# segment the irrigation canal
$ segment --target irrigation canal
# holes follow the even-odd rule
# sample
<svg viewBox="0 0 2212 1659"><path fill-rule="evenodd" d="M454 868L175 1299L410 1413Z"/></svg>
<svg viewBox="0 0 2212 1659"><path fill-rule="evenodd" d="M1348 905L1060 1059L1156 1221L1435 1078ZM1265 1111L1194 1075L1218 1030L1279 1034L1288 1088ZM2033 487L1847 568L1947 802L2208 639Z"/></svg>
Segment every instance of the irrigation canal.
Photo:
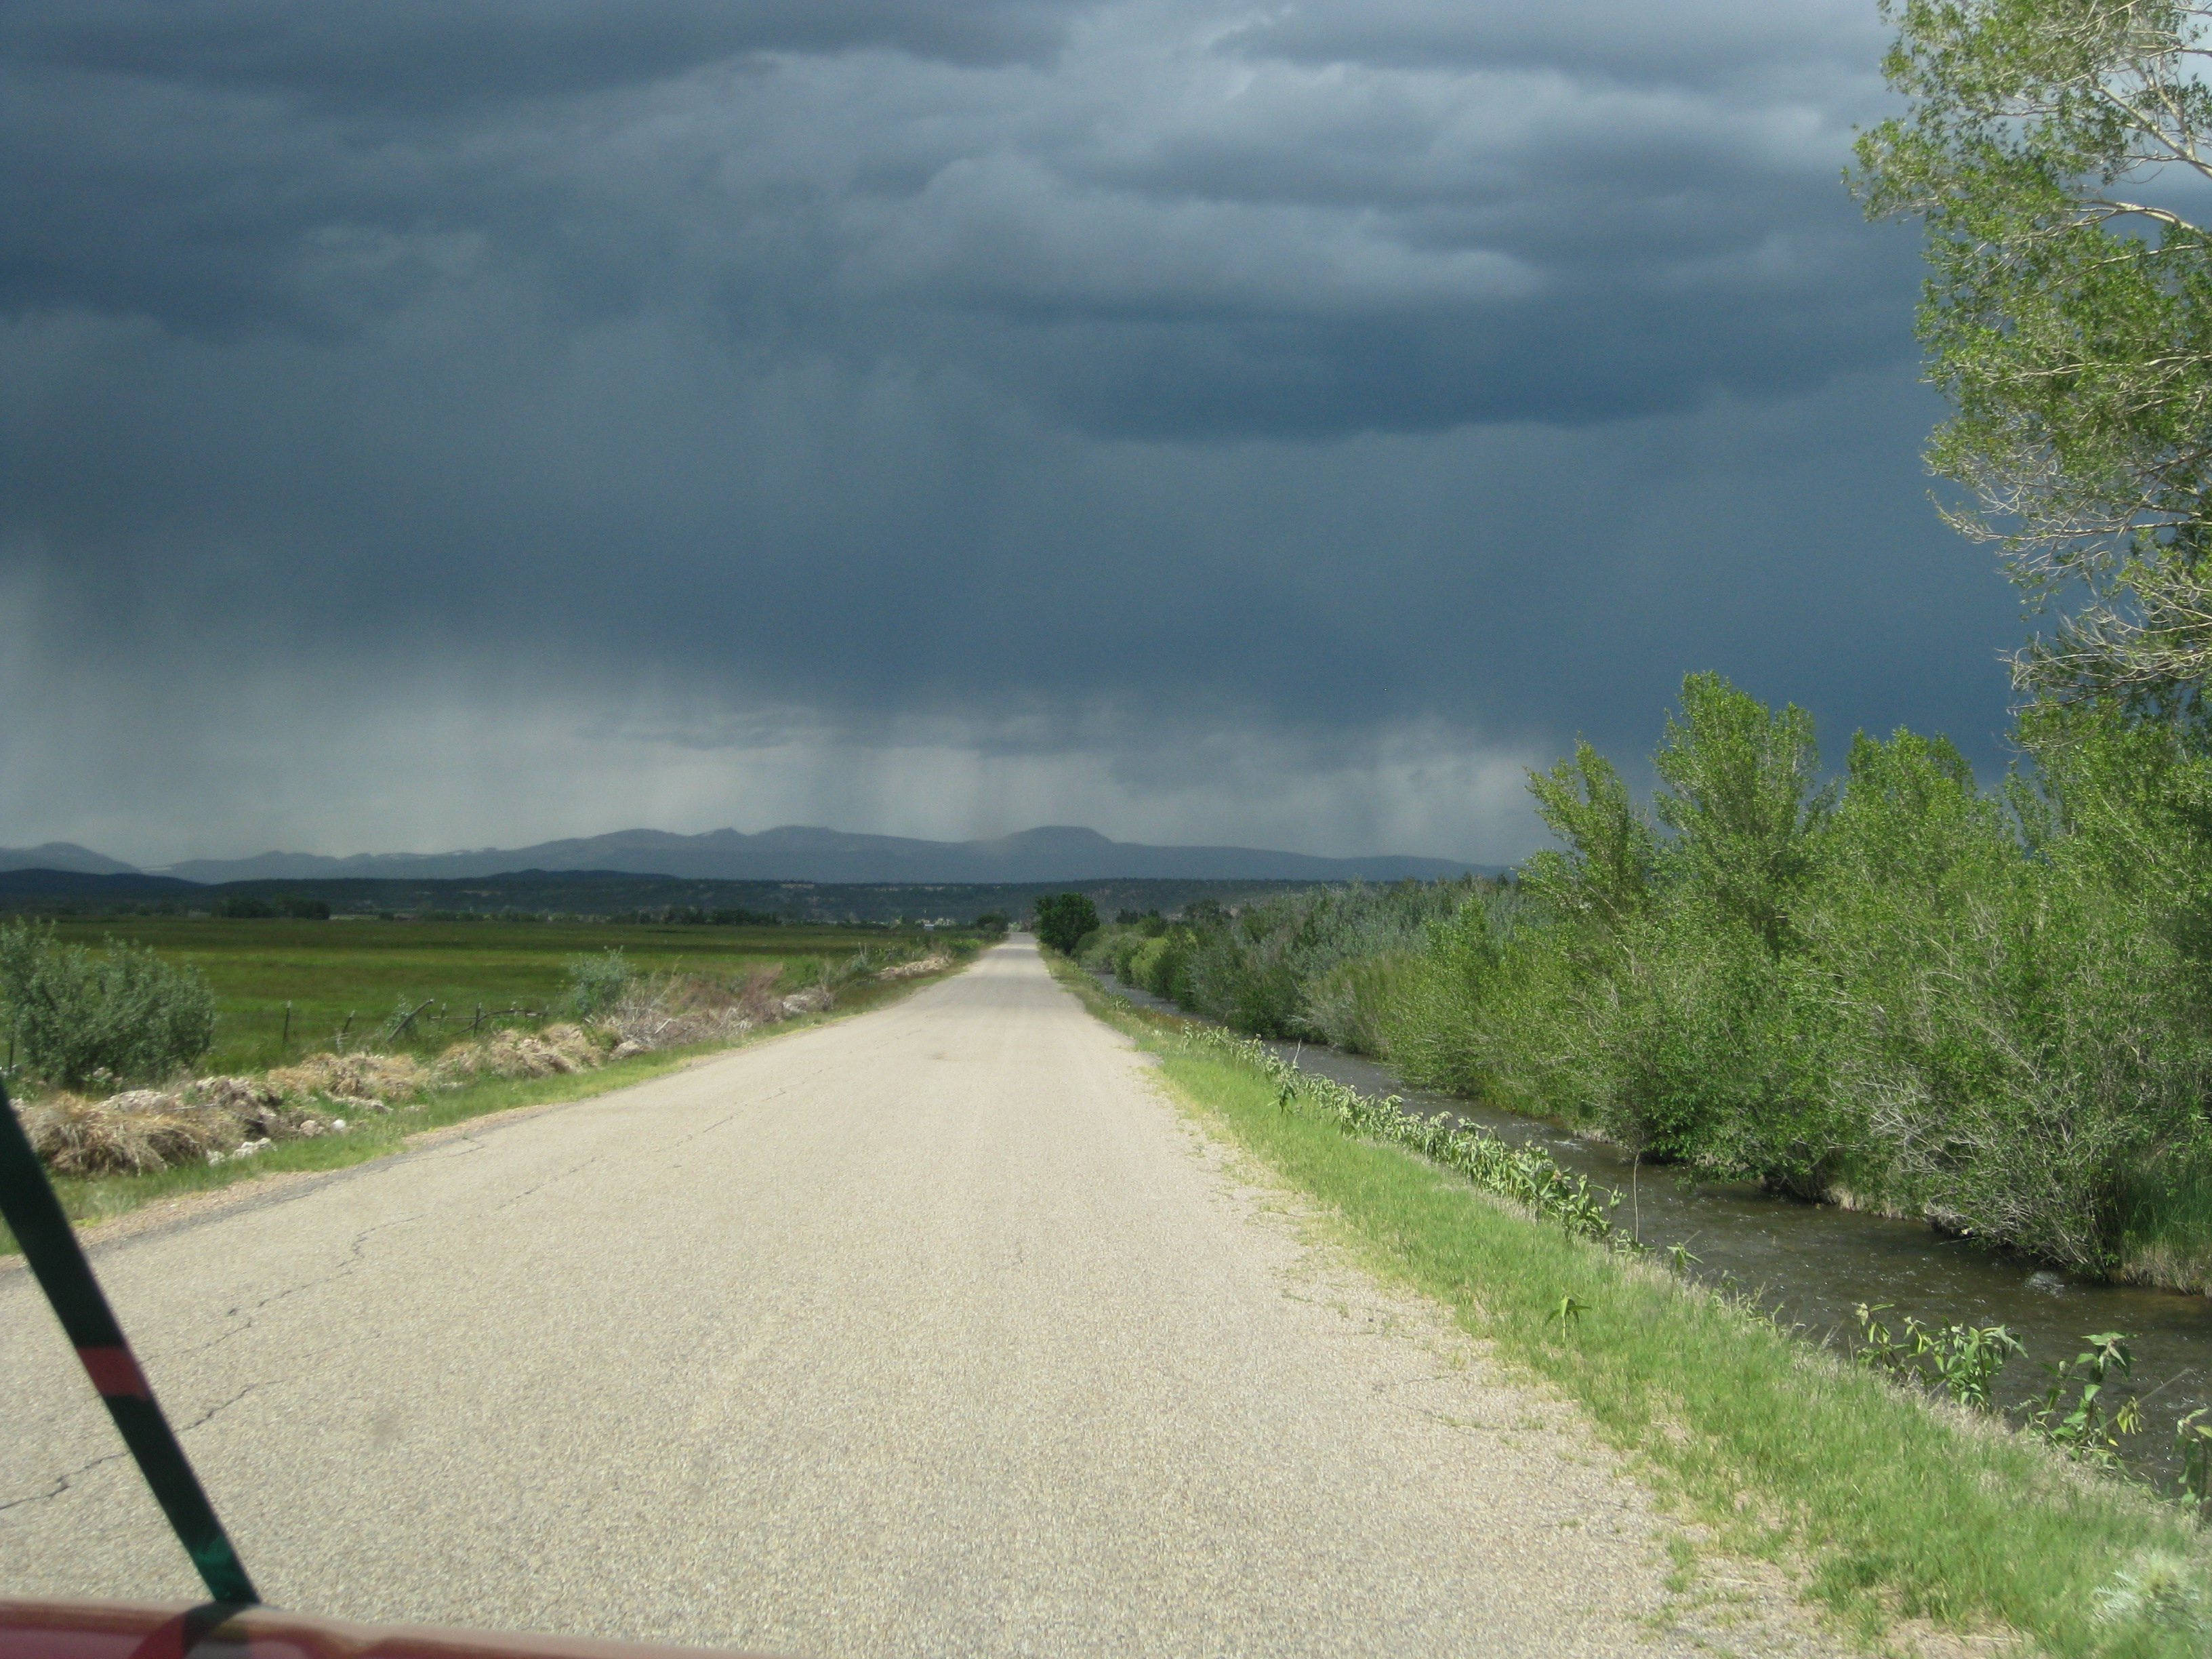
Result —
<svg viewBox="0 0 2212 1659"><path fill-rule="evenodd" d="M1709 1284L1747 1294L1807 1339L1845 1349L1856 1336L1859 1305L1891 1304L1882 1320L1897 1334L1907 1315L1928 1324L2005 1325L2024 1347L1998 1376L1993 1395L2017 1421L2021 1404L2049 1386L2043 1365L2074 1357L2090 1332L2126 1332L2136 1358L2133 1388L2142 1401L2143 1428L2128 1444L2127 1461L2138 1474L2169 1488L2179 1474L2172 1427L2185 1413L2212 1404L2212 1298L2077 1276L1968 1239L1943 1237L1920 1222L1869 1215L1772 1194L1753 1184L1702 1181L1678 1165L1637 1164L1613 1147L1579 1137L1560 1125L1407 1086L1382 1064L1321 1046L1279 1042L1271 1045L1304 1068L1373 1095L1399 1094L1407 1110L1450 1117L1515 1144L1540 1143L1562 1166L1622 1194L1616 1219L1656 1251L1680 1243L1698 1259L1688 1270ZM1159 998L1101 975L1106 988L1145 1006L1195 1018Z"/></svg>

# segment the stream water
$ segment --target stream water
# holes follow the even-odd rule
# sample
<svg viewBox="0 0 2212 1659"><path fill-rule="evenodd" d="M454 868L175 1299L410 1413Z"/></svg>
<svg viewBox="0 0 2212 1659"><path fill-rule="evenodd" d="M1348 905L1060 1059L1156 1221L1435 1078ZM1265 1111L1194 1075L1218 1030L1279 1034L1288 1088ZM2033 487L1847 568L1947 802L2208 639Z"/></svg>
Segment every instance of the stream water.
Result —
<svg viewBox="0 0 2212 1659"><path fill-rule="evenodd" d="M1747 1293L1806 1338L1844 1347L1856 1336L1859 1304L1893 1304L1882 1318L1896 1334L1909 1314L1926 1324L2005 1325L2025 1348L1997 1377L1993 1397L2008 1408L2041 1394L2048 1381L2041 1365L2075 1356L2088 1333L2126 1332L2135 1356L2134 1390L2142 1400L2144 1427L2127 1445L2127 1461L2141 1474L2170 1488L2179 1474L2172 1426L2184 1413L2212 1403L2212 1299L2071 1274L1970 1240L1945 1237L1919 1222L1886 1218L1778 1196L1751 1184L1701 1181L1680 1166L1644 1164L1555 1124L1490 1109L1473 1101L1409 1088L1380 1063L1313 1044L1270 1043L1303 1067L1371 1095L1399 1094L1407 1111L1449 1116L1516 1144L1537 1142L1563 1166L1623 1194L1614 1219L1656 1251L1681 1243L1699 1260L1688 1270L1707 1282ZM1106 988L1135 1002L1193 1018L1164 1000L1101 976Z"/></svg>

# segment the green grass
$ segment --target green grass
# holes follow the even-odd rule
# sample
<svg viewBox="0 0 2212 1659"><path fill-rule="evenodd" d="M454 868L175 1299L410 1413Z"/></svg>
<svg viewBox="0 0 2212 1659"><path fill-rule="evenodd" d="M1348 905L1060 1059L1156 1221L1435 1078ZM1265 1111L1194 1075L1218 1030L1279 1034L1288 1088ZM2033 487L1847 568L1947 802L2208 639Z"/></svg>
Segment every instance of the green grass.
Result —
<svg viewBox="0 0 2212 1659"><path fill-rule="evenodd" d="M216 1043L199 1069L219 1072L258 1071L333 1045L333 1035L351 1014L349 1045L355 1047L390 1017L397 1002L435 1000L399 1047L418 1053L434 1051L466 1034L476 1009L549 1008L564 988L566 963L575 956L619 947L633 967L646 973L673 969L732 974L769 960L786 964L786 980L795 985L820 959L844 957L865 945L882 945L891 937L880 930L792 927L754 928L515 921L459 922L267 921L152 917L58 923L58 938L96 947L108 936L146 944L171 962L198 969L215 992L217 1006ZM287 1002L291 1005L289 1043L284 1042Z"/></svg>
<svg viewBox="0 0 2212 1659"><path fill-rule="evenodd" d="M2207 1565L2203 1533L2176 1508L2112 1480L2087 1477L2039 1446L1926 1402L1783 1334L1739 1305L1534 1221L1401 1149L1349 1139L1331 1123L1278 1109L1276 1090L1250 1066L1176 1050L1175 1022L1105 997L1085 975L1055 964L1086 1005L1160 1054L1164 1078L1197 1113L1328 1212L1344 1237L1374 1269L1436 1298L1501 1355L1580 1403L1590 1421L1682 1520L1708 1528L1717 1548L1779 1562L1862 1638L1877 1639L1903 1617L1966 1631L2021 1632L2052 1654L2146 1659L2205 1652L2204 1634L2097 1622L2094 1593L2132 1563L2160 1553L2192 1558L2201 1579ZM1567 1297L1584 1310L1571 1322L1553 1317Z"/></svg>
<svg viewBox="0 0 2212 1659"><path fill-rule="evenodd" d="M2212 1157L2200 1147L2163 1153L2138 1165L2123 1182L2119 1199L2120 1222L2119 1278L2195 1292L2212 1291Z"/></svg>
<svg viewBox="0 0 2212 1659"><path fill-rule="evenodd" d="M51 1177L66 1214L80 1226L110 1219L151 1202L222 1188L286 1172L337 1169L401 1151L409 1137L450 1124L517 1107L579 1100L675 1071L690 1060L880 1007L945 975L939 973L892 981L860 981L840 990L835 1009L757 1029L732 1043L720 1042L656 1051L612 1062L591 1072L532 1079L477 1078L459 1089L398 1105L388 1114L354 1119L346 1133L278 1142L247 1160L216 1165L189 1164L142 1174L82 1178ZM0 1256L18 1252L12 1234L0 1224Z"/></svg>

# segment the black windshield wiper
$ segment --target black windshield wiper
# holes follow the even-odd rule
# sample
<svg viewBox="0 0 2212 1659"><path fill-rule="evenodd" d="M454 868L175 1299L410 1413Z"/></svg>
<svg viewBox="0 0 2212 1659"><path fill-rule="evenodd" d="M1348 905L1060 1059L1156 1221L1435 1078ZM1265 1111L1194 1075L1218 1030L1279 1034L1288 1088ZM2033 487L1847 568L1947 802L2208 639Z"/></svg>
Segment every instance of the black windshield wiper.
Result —
<svg viewBox="0 0 2212 1659"><path fill-rule="evenodd" d="M216 1604L256 1606L261 1601L118 1323L42 1166L0 1084L0 1211L134 1460Z"/></svg>

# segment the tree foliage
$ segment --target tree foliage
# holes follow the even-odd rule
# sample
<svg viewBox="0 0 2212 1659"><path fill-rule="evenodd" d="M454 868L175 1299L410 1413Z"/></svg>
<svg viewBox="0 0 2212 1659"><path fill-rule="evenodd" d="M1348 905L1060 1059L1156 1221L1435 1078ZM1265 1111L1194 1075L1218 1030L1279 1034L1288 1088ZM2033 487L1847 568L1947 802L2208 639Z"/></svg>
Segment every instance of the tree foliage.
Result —
<svg viewBox="0 0 2212 1659"><path fill-rule="evenodd" d="M1081 893L1066 893L1039 897L1035 903L1036 930L1041 944L1065 954L1073 954L1084 937L1098 928L1099 920L1092 900Z"/></svg>
<svg viewBox="0 0 2212 1659"><path fill-rule="evenodd" d="M2212 91L2198 78L2209 7L2113 0L1882 0L1899 33L1883 69L1910 108L1861 137L1854 185L1871 216L1921 217L1931 267L1918 319L1931 377L1954 408L1927 452L1931 470L1963 485L1969 500L1945 515L1967 535L1999 543L2011 574L2037 608L2056 611L2057 626L2015 654L2015 678L2026 690L2068 698L2108 694L2191 708L2212 659L2212 240L2188 210L2193 187L2212 179Z"/></svg>

